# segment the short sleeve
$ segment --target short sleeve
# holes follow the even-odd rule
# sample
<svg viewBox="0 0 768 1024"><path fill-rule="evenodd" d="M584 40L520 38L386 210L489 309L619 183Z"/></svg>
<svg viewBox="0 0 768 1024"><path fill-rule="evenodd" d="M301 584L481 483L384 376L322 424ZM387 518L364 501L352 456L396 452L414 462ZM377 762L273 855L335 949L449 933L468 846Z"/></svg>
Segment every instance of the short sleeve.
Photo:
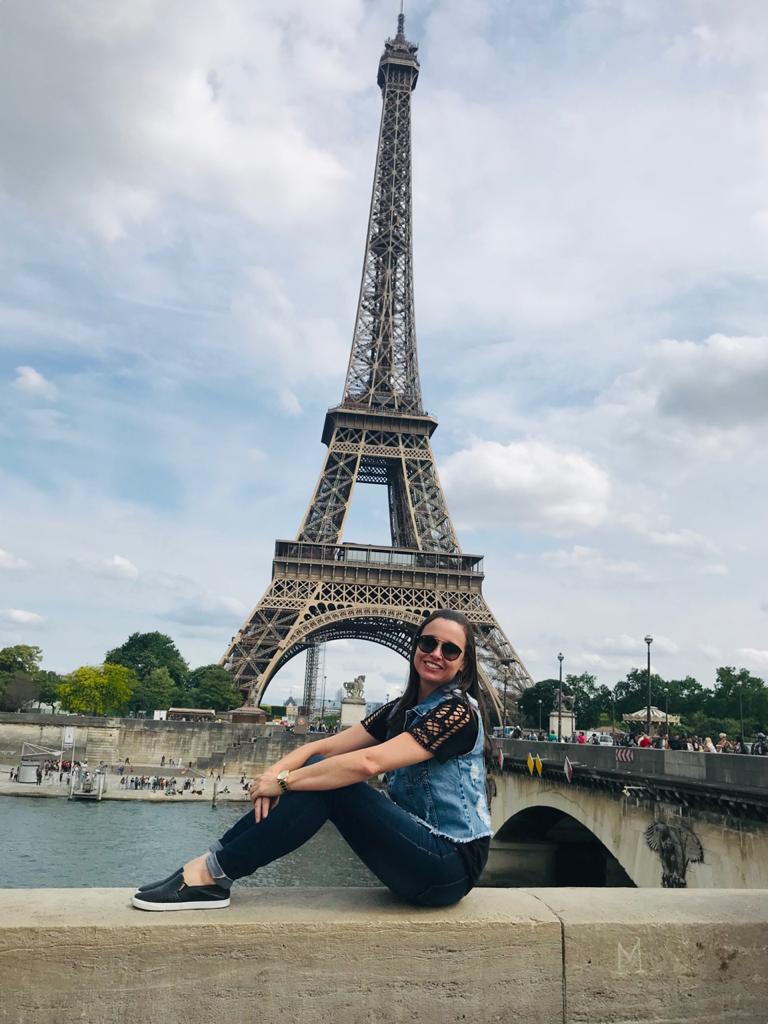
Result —
<svg viewBox="0 0 768 1024"><path fill-rule="evenodd" d="M455 698L440 704L417 721L407 730L419 744L432 754L441 763L451 758L469 753L475 745L478 733L477 714L466 699Z"/></svg>
<svg viewBox="0 0 768 1024"><path fill-rule="evenodd" d="M383 742L387 739L388 719L397 702L397 699L385 704L375 710L369 715L361 721L362 725L371 736L379 742Z"/></svg>

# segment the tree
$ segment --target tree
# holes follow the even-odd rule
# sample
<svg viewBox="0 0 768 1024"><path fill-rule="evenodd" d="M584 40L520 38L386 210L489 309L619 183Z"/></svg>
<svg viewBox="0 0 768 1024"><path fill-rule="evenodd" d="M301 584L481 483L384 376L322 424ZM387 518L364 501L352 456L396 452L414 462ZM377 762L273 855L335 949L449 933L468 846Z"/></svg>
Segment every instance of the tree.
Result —
<svg viewBox="0 0 768 1024"><path fill-rule="evenodd" d="M107 652L105 659L106 663L122 665L132 670L138 679L144 679L156 668L166 668L177 687L185 685L189 674L189 667L171 638L157 631L146 633L135 633L129 636L128 640L119 647Z"/></svg>
<svg viewBox="0 0 768 1024"><path fill-rule="evenodd" d="M29 645L16 645L0 649L0 673L24 672L31 675L38 671L42 656L41 647Z"/></svg>
<svg viewBox="0 0 768 1024"><path fill-rule="evenodd" d="M4 672L0 678L0 711L18 711L26 704L37 699L40 689L40 685L34 674L22 671Z"/></svg>
<svg viewBox="0 0 768 1024"><path fill-rule="evenodd" d="M763 731L768 723L768 688L761 678L751 675L747 668L742 668L737 671L734 667L724 666L717 669L715 686L709 695L704 709L711 719L717 719L722 731L730 731L725 728L724 720L728 718L737 723L736 731L741 732L740 720L743 714L745 731L749 735L759 731Z"/></svg>
<svg viewBox="0 0 768 1024"><path fill-rule="evenodd" d="M65 677L59 687L59 699L64 710L85 714L102 715L119 715L126 711L134 688L137 682L135 674L128 668L122 665L106 663L100 666L82 666Z"/></svg>
<svg viewBox="0 0 768 1024"><path fill-rule="evenodd" d="M174 682L167 668L162 667L153 670L144 678L138 680L132 694L129 704L129 710L136 711L152 712L158 709L167 709L174 705L177 692Z"/></svg>
<svg viewBox="0 0 768 1024"><path fill-rule="evenodd" d="M40 688L36 698L39 703L53 708L59 700L58 692L62 679L58 674L52 671L40 671L37 675L37 681L39 682Z"/></svg>
<svg viewBox="0 0 768 1024"><path fill-rule="evenodd" d="M191 672L188 678L188 693L187 698L192 702L192 706L210 708L219 711L226 711L242 705L243 701L242 695L234 683L231 675L219 665L206 665L198 668Z"/></svg>
<svg viewBox="0 0 768 1024"><path fill-rule="evenodd" d="M541 700L542 716L542 726L547 727L550 712L557 709L557 693L560 682L556 679L544 679L523 691L518 701L522 720L521 724L538 728L539 716L539 700ZM572 689L563 682L563 694L572 695Z"/></svg>

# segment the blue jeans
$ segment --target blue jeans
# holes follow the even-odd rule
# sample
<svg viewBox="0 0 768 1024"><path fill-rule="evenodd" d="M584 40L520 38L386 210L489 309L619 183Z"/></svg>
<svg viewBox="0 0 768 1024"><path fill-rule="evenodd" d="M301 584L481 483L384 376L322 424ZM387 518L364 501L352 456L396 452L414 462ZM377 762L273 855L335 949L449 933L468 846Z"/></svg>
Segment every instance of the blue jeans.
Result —
<svg viewBox="0 0 768 1024"><path fill-rule="evenodd" d="M464 862L454 843L437 835L386 796L366 783L360 783L331 791L293 792L284 795L265 819L257 824L253 811L246 814L216 843L208 857L208 866L213 876L226 885L289 853L309 840L327 820L332 822L352 849L385 886L406 901L423 906L440 907L458 902L471 888Z"/></svg>

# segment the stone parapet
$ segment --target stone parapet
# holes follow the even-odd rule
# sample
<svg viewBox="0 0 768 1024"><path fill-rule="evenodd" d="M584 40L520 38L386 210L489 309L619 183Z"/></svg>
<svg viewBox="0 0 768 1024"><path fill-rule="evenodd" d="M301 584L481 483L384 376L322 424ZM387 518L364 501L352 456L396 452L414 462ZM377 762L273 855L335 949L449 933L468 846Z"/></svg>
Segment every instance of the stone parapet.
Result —
<svg viewBox="0 0 768 1024"><path fill-rule="evenodd" d="M765 1019L765 993L768 980L768 891L735 891L540 889L477 889L455 907L437 910L408 907L379 889L239 889L229 911L145 914L129 907L130 890L0 890L0 1019L6 1024L208 1024L213 1020L264 1021L273 1024L385 1024L414 1020L422 1024L517 1021L533 1024L659 1022L752 1022Z"/></svg>

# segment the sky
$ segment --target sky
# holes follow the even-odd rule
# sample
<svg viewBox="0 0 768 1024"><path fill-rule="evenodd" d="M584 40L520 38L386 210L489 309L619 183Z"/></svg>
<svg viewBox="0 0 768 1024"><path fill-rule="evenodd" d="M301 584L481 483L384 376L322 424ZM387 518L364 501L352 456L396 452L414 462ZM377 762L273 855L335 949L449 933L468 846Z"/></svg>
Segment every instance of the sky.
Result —
<svg viewBox="0 0 768 1024"><path fill-rule="evenodd" d="M719 664L743 666L768 679L768 448L768 10L762 0L407 0L406 34L420 45L421 75L412 100L416 318L424 404L440 425L432 444L463 550L485 556L486 599L535 679L556 675L560 650L566 672L590 672L609 686L645 661L644 635L653 635L653 668L668 679L690 674L711 686ZM95 662L137 630L170 634L192 666L216 662L269 583L274 540L295 536L321 466L323 412L340 401L353 327L380 114L376 70L384 39L396 29L397 0L133 0L130 5L81 0L39 6L7 0L0 7L0 644L39 644L47 667L62 672ZM402 687L406 663L381 647L339 640L326 650L327 692L364 673L368 700L380 700ZM385 489L358 487L344 540L388 543ZM268 690L267 703L302 694L303 657L288 663Z"/></svg>

